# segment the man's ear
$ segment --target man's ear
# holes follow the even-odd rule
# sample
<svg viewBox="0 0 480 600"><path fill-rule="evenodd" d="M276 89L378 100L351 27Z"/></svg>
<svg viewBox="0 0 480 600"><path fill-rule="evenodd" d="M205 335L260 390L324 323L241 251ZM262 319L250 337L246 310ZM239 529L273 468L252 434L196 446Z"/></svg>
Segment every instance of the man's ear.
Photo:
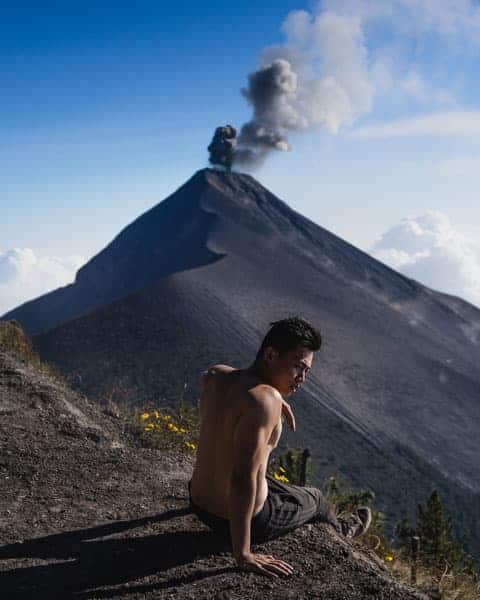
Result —
<svg viewBox="0 0 480 600"><path fill-rule="evenodd" d="M266 362L270 364L272 362L278 357L279 353L277 349L272 346L267 346L264 351L264 359Z"/></svg>

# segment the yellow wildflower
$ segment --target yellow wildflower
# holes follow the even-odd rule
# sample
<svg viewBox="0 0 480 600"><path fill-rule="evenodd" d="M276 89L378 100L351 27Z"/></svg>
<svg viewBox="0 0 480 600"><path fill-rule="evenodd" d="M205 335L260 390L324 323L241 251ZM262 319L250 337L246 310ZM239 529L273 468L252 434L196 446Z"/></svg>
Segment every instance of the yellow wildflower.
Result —
<svg viewBox="0 0 480 600"><path fill-rule="evenodd" d="M392 555L387 555L386 557L385 555L385 560L390 562L394 560L394 556Z"/></svg>
<svg viewBox="0 0 480 600"><path fill-rule="evenodd" d="M179 431L183 433L185 433L188 431L184 428L180 428L180 429Z"/></svg>
<svg viewBox="0 0 480 600"><path fill-rule="evenodd" d="M171 418L171 416L169 415L164 415L162 418L165 420L170 420Z"/></svg>
<svg viewBox="0 0 480 600"><path fill-rule="evenodd" d="M279 466L279 471L282 473L286 473L286 471L283 467Z"/></svg>
<svg viewBox="0 0 480 600"><path fill-rule="evenodd" d="M156 410L154 410L153 413L156 419L159 419L160 417L160 415L158 411Z"/></svg>
<svg viewBox="0 0 480 600"><path fill-rule="evenodd" d="M148 412L144 412L146 413L141 414L140 418L143 420L145 420L149 418L150 414Z"/></svg>

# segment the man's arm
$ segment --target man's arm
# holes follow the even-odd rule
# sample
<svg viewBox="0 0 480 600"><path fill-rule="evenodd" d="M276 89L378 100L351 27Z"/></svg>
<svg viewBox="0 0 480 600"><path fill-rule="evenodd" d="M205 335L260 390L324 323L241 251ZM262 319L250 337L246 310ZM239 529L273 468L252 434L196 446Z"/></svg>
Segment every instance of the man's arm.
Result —
<svg viewBox="0 0 480 600"><path fill-rule="evenodd" d="M288 564L269 556L252 554L250 546L251 526L257 489L258 472L266 454L267 444L273 429L278 421L281 410L281 404L280 399L274 391L262 386L260 391L250 392L247 407L235 427L233 443L233 465L230 483L229 514L233 554L238 564L273 576L277 573L290 574L292 569Z"/></svg>
<svg viewBox="0 0 480 600"><path fill-rule="evenodd" d="M292 410L290 405L282 398L282 413L285 417L290 428L295 432L296 430L296 424L295 417Z"/></svg>

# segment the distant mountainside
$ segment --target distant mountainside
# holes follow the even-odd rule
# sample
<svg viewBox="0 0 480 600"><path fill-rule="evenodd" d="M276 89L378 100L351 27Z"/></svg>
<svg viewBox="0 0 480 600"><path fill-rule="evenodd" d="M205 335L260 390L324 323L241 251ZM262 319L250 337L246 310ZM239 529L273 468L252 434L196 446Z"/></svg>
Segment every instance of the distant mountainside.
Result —
<svg viewBox="0 0 480 600"><path fill-rule="evenodd" d="M310 447L319 480L337 469L355 484L373 489L392 522L437 487L468 537L470 546L480 553L480 468L478 440L480 436L480 310L460 299L435 292L398 273L292 210L250 176L207 169L198 172L173 194L129 225L101 252L79 271L75 283L20 306L3 317L18 320L31 333L42 356L60 367L78 388L102 401L108 396L136 403L155 401L162 404L175 402L180 396L196 401L200 371L215 362L226 362L241 367L251 362L270 321L292 314L302 315L320 327L324 341L304 389L291 399L298 422L297 435L286 432L285 443Z"/></svg>

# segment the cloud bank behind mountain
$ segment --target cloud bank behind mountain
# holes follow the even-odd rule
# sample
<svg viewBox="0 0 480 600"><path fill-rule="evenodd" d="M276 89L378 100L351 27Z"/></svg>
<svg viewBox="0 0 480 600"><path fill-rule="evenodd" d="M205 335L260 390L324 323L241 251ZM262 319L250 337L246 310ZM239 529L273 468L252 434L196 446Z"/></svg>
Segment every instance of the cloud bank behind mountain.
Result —
<svg viewBox="0 0 480 600"><path fill-rule="evenodd" d="M370 254L387 265L433 289L464 298L464 299L480 307L480 243L476 239L468 237L454 227L447 215L441 212L431 210L420 216L404 218L400 223L387 230L370 248Z"/></svg>
<svg viewBox="0 0 480 600"><path fill-rule="evenodd" d="M26 301L73 282L77 271L85 262L84 256L74 255L63 258L52 256L37 256L31 248L14 248L4 251L0 251L0 315L21 304Z"/></svg>
<svg viewBox="0 0 480 600"><path fill-rule="evenodd" d="M480 243L475 237L466 235L452 224L448 216L442 212L431 210L419 216L408 216L381 235L370 247L369 253L383 263L433 289L460 297L480 307ZM37 256L31 248L15 248L0 252L0 316L25 302L74 281L76 272L85 262L85 257L74 255L63 258L52 256Z"/></svg>

